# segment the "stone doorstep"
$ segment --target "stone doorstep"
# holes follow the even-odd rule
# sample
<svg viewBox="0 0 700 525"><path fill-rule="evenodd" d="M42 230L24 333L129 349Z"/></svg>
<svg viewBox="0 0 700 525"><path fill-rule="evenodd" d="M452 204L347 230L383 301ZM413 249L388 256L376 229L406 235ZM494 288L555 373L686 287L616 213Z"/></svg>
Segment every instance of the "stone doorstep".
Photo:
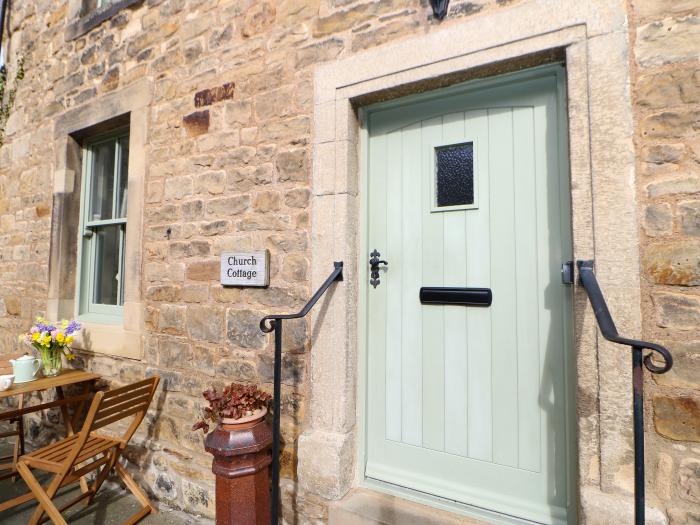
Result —
<svg viewBox="0 0 700 525"><path fill-rule="evenodd" d="M329 509L329 518L328 525L487 525L486 523L475 519L461 516L439 509L375 491L360 489L355 489L338 502L331 505Z"/></svg>
<svg viewBox="0 0 700 525"><path fill-rule="evenodd" d="M487 525L487 523L474 518L470 518L380 492L366 489L355 489L339 501L330 505L328 525ZM579 516L579 521L599 525L619 525L633 522L633 504L632 497L603 493L593 487L587 487L582 490L580 495L588 512ZM658 508L646 505L646 524L651 525L668 525L668 517Z"/></svg>

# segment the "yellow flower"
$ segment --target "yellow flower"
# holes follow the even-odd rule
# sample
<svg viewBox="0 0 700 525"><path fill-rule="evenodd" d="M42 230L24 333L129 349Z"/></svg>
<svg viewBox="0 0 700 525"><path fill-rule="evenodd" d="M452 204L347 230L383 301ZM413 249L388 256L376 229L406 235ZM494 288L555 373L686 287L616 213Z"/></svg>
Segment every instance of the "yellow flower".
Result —
<svg viewBox="0 0 700 525"><path fill-rule="evenodd" d="M73 341L73 336L68 336L67 338L66 336L65 343L66 345L70 345Z"/></svg>
<svg viewBox="0 0 700 525"><path fill-rule="evenodd" d="M69 321L64 319L61 323L62 329L66 329L69 323Z"/></svg>
<svg viewBox="0 0 700 525"><path fill-rule="evenodd" d="M51 336L48 334L44 336L44 337L42 340L42 344L47 347L50 346L51 340Z"/></svg>
<svg viewBox="0 0 700 525"><path fill-rule="evenodd" d="M76 356L72 353L67 353L69 354L66 354L67 359L70 361L74 360Z"/></svg>
<svg viewBox="0 0 700 525"><path fill-rule="evenodd" d="M40 336L40 333L38 332L34 332L32 335L32 340L34 341L38 341Z"/></svg>
<svg viewBox="0 0 700 525"><path fill-rule="evenodd" d="M56 335L56 341L59 343L63 343L65 339L65 335L61 332L58 332Z"/></svg>

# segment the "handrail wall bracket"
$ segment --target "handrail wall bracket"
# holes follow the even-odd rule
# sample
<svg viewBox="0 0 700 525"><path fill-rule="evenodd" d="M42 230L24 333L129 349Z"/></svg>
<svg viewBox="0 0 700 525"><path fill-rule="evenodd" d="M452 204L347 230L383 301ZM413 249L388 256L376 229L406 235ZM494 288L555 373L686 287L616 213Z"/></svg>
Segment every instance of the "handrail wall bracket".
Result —
<svg viewBox="0 0 700 525"><path fill-rule="evenodd" d="M652 374L662 374L670 370L673 365L672 354L664 347L654 343L622 337L618 332L594 272L594 260L578 260L576 264L579 272L579 282L586 291L602 335L607 340L614 343L632 347L633 418L634 442L634 465L635 487L634 497L635 519L635 525L645 525L644 439L643 403L644 365ZM651 358L654 354L664 362L658 366ZM645 355L644 350L652 351Z"/></svg>
<svg viewBox="0 0 700 525"><path fill-rule="evenodd" d="M280 491L279 487L280 469L280 445L281 379L282 345L282 324L283 320L295 319L305 317L313 307L334 282L343 281L343 262L334 262L334 270L302 309L298 313L270 315L263 317L260 322L260 330L264 333L275 332L275 342L273 388L273 433L271 491L271 523L275 525L279 524L279 517Z"/></svg>

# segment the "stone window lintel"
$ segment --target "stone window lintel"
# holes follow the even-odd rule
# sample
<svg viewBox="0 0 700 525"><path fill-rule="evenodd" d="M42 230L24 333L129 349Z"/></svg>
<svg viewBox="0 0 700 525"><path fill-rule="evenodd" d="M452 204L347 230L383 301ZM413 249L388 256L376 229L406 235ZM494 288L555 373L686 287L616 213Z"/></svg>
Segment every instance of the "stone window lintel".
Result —
<svg viewBox="0 0 700 525"><path fill-rule="evenodd" d="M116 0L98 9L84 13L84 0L72 0L69 12L69 22L66 29L65 38L66 41L71 41L85 34L122 10L129 7L135 6L143 2L143 0Z"/></svg>

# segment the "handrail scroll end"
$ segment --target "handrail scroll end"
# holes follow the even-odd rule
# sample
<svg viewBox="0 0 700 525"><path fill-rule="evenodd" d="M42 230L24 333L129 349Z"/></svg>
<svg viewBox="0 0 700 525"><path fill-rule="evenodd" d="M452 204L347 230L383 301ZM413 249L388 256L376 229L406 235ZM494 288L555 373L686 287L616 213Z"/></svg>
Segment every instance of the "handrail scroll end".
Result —
<svg viewBox="0 0 700 525"><path fill-rule="evenodd" d="M653 352L645 355L643 361L645 366L651 373L658 374L662 374L667 372L673 367L673 361L672 354L663 346L654 344L650 344L646 348L661 355L660 356L663 360L663 365L659 366L654 363L652 359Z"/></svg>
<svg viewBox="0 0 700 525"><path fill-rule="evenodd" d="M266 316L261 319L260 324L260 328L261 332L266 333L271 333L275 327L274 323L276 319L274 316Z"/></svg>

